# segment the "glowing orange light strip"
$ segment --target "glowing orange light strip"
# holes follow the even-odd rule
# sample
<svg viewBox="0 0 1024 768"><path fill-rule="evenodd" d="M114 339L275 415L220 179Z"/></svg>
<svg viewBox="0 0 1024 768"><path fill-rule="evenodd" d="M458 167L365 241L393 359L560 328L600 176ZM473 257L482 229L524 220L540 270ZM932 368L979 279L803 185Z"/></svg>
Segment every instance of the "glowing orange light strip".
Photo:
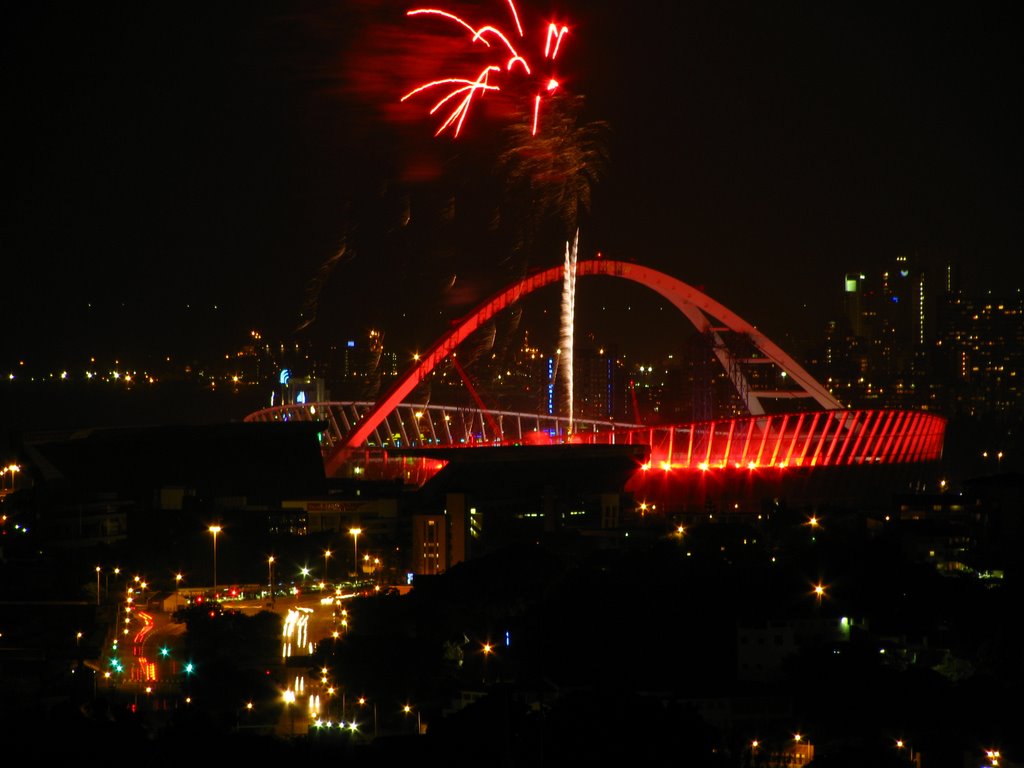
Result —
<svg viewBox="0 0 1024 768"><path fill-rule="evenodd" d="M904 457L904 462L910 463L920 460L925 439L928 427L929 418L927 414L919 412L915 414L916 418L916 423L909 441L909 445Z"/></svg>
<svg viewBox="0 0 1024 768"><path fill-rule="evenodd" d="M726 439L724 454L721 461L722 466L727 466L731 452L732 440L736 424L736 420L730 420L728 433Z"/></svg>
<svg viewBox="0 0 1024 768"><path fill-rule="evenodd" d="M919 438L920 426L922 415L920 412L914 412L910 416L905 432L905 437L903 441L903 449L900 453L899 458L900 463L904 463L908 461L910 453L914 449Z"/></svg>
<svg viewBox="0 0 1024 768"><path fill-rule="evenodd" d="M715 421L709 422L710 428L707 438L707 449L704 461L704 463L710 465L711 461L712 449L715 431Z"/></svg>
<svg viewBox="0 0 1024 768"><path fill-rule="evenodd" d="M945 421L938 417L932 415L929 419L929 426L927 432L927 438L922 451L922 456L932 459L937 459L941 457L942 451L942 439Z"/></svg>
<svg viewBox="0 0 1024 768"><path fill-rule="evenodd" d="M923 457L924 451L923 451L931 420L930 414L920 413L914 442L906 460L910 462L920 461Z"/></svg>
<svg viewBox="0 0 1024 768"><path fill-rule="evenodd" d="M906 411L900 411L896 418L896 422L888 433L888 437L881 455L883 463L891 460L892 454L891 447L898 433L899 434L906 417Z"/></svg>
<svg viewBox="0 0 1024 768"><path fill-rule="evenodd" d="M796 443L799 437L802 425L805 418L805 414L801 413L798 418L796 427L795 427L788 451L785 461L786 465L791 465L793 451L794 451Z"/></svg>
<svg viewBox="0 0 1024 768"><path fill-rule="evenodd" d="M932 434L935 420L933 416L927 415L922 420L922 424L920 430L920 436L913 455L910 460L915 461L919 461L928 457Z"/></svg>
<svg viewBox="0 0 1024 768"><path fill-rule="evenodd" d="M880 414L873 410L865 411L865 420L851 453L849 459L849 463L863 463L863 457L860 453L862 443L866 446L870 444L879 426L881 419Z"/></svg>
<svg viewBox="0 0 1024 768"><path fill-rule="evenodd" d="M897 441L894 445L893 454L894 461L898 463L905 463L907 452L911 445L914 438L913 426L919 417L919 412L907 412L902 429Z"/></svg>
<svg viewBox="0 0 1024 768"><path fill-rule="evenodd" d="M882 442L888 434L890 426L894 417L894 411L887 411L885 421L878 433L878 436L874 443L873 449L871 446L866 447L867 454L866 459L873 462L879 460L880 456L879 454Z"/></svg>
<svg viewBox="0 0 1024 768"><path fill-rule="evenodd" d="M816 427L820 418L820 412L815 412L802 449L798 459L798 464L802 466L807 458L809 448L811 440L816 431Z"/></svg>
<svg viewBox="0 0 1024 768"><path fill-rule="evenodd" d="M755 424L755 420L751 417L748 421L748 426L746 438L744 444L740 461L743 465L747 465L749 463L748 458L748 453L752 435Z"/></svg>
<svg viewBox="0 0 1024 768"><path fill-rule="evenodd" d="M943 422L936 418L934 419L934 423L930 448L931 453L935 458L939 458L941 456L943 447L942 440L944 429L940 426Z"/></svg>
<svg viewBox="0 0 1024 768"><path fill-rule="evenodd" d="M772 455L769 464L771 467L777 466L777 458L785 436L786 429L789 419L789 414L784 414L781 425L776 438L774 438L774 445Z"/></svg>
<svg viewBox="0 0 1024 768"><path fill-rule="evenodd" d="M836 465L843 465L845 456L845 463L849 463L849 455L847 451L856 441L858 434L858 421L862 415L862 411L855 411L853 417L849 421L849 426L846 427L846 432L841 449L836 457Z"/></svg>
<svg viewBox="0 0 1024 768"><path fill-rule="evenodd" d="M761 440L755 461L758 466L761 466L761 462L769 433L771 429L772 417L770 416L761 418L762 426Z"/></svg>
<svg viewBox="0 0 1024 768"><path fill-rule="evenodd" d="M823 464L827 466L831 464L831 460L837 445L845 423L849 415L847 411L842 411L838 421L836 430L831 441L830 441L828 450L823 460ZM848 438L848 433L846 437Z"/></svg>
<svg viewBox="0 0 1024 768"><path fill-rule="evenodd" d="M829 427L834 419L834 411L830 411L825 419L820 438L815 448L811 461L811 466L816 466L822 449L829 431Z"/></svg>

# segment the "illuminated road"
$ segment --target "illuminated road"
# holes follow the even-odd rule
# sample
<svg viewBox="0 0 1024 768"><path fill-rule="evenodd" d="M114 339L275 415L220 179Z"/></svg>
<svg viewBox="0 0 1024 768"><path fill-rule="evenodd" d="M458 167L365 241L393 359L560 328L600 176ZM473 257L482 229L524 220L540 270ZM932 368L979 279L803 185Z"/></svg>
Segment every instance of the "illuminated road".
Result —
<svg viewBox="0 0 1024 768"><path fill-rule="evenodd" d="M281 616L284 623L284 635L282 639L282 660L295 655L311 654L317 642L342 635L348 626L348 613L344 606L346 602L358 596L355 592L334 593L329 591L316 591L275 598L273 605L269 605L265 599L228 602L223 607L241 611L247 615L254 615L262 611L271 611Z"/></svg>
<svg viewBox="0 0 1024 768"><path fill-rule="evenodd" d="M341 637L348 627L349 618L345 603L358 596L355 592L340 594L325 590L279 597L269 604L267 598L224 601L221 605L225 611L238 611L251 617L266 610L278 614L282 621L279 683L284 704L277 730L281 735L299 735L313 728L340 728L346 709L345 690L329 678L329 670L323 669L311 675L308 666L289 664L290 660L312 656L319 641ZM97 669L103 676L106 685L134 695L137 707L143 695L155 697L148 706L166 706L167 694L181 694L182 676L190 674L189 665L179 652L186 625L175 621L172 614L163 611L138 609L128 602L116 625L116 641ZM362 726L349 722L347 728L358 731ZM349 710L357 705L349 702Z"/></svg>
<svg viewBox="0 0 1024 768"><path fill-rule="evenodd" d="M354 593L333 593L329 591L318 591L311 593L277 598L271 607L263 600L239 601L230 605L251 616L261 611L271 610L282 616L281 661L287 673L281 681L283 700L285 704L277 730L280 735L295 735L307 732L311 728L348 728L356 732L361 727L352 720L344 727L343 722L347 708L344 690L329 678L329 669L321 669L318 676L308 677L304 668L288 667L288 660L296 657L312 655L318 641L340 637L347 630L349 618L345 603L358 595Z"/></svg>
<svg viewBox="0 0 1024 768"><path fill-rule="evenodd" d="M123 624L118 643L114 650L113 658L118 659L118 663L110 663L114 670L119 673L118 682L123 685L138 687L150 686L163 682L175 682L180 671L180 664L174 657L171 651L175 642L185 631L185 625L174 622L168 614L158 611L133 610ZM131 658L127 661L127 653L130 649Z"/></svg>
<svg viewBox="0 0 1024 768"><path fill-rule="evenodd" d="M157 680L156 667L152 660L152 653L147 653L146 644L147 637L152 633L154 626L153 615L146 612L137 610L133 615L139 625L131 639L133 660L128 669L128 680L137 683L151 683Z"/></svg>

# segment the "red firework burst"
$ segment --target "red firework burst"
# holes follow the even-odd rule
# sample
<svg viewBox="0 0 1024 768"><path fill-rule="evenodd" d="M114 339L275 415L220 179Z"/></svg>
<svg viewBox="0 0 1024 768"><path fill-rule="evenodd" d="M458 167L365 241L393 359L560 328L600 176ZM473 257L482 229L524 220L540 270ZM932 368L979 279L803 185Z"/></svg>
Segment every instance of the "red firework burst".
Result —
<svg viewBox="0 0 1024 768"><path fill-rule="evenodd" d="M533 82L537 79L529 62L520 52L510 36L494 25L475 26L453 13L441 9L422 8L408 11L406 15L436 17L463 29L472 45L483 45L490 59L474 78L450 77L424 82L403 96L401 102L427 92L439 92L443 94L428 112L432 115L441 112L445 117L435 135L439 135L449 129L457 137L475 99L488 93L499 91L502 78L522 76ZM562 40L569 31L567 26L549 22L543 32L543 58L553 64L558 54ZM532 133L536 135L543 98L554 93L560 86L555 76L547 76L534 86ZM514 0L506 0L519 40L525 37Z"/></svg>

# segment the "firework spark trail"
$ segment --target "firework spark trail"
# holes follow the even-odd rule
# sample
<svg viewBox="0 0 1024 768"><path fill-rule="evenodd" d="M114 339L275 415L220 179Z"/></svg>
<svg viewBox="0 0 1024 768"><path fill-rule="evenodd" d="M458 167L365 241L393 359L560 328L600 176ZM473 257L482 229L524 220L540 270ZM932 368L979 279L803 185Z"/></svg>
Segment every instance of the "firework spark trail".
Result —
<svg viewBox="0 0 1024 768"><path fill-rule="evenodd" d="M475 96L502 89L488 81L493 72L500 74L503 70L497 63L489 63L475 79L460 77L441 78L423 83L401 97L401 103L428 90L439 89L446 94L428 111L432 115L455 101L455 105L436 132L435 137L451 127L454 137L458 137ZM451 12L434 8L421 8L408 11L407 16L434 16L451 22L465 29L470 35L470 44L481 43L490 50L494 41L508 57L504 64L504 71L509 74L521 70L525 76L532 76L533 71L527 60L516 48L509 36L496 26L489 24L477 27ZM568 27L551 22L547 25L542 57L554 62L560 49L562 41L569 31ZM558 80L550 76L539 86L533 98L533 112L532 133L537 133L543 96L551 94L560 87ZM520 38L525 36L514 1L506 0Z"/></svg>
<svg viewBox="0 0 1024 768"><path fill-rule="evenodd" d="M562 296L562 306L560 344L560 359L564 370L563 379L565 383L568 425L567 430L567 437L573 433L573 355L575 291L579 232L577 231L572 247L566 242Z"/></svg>
<svg viewBox="0 0 1024 768"><path fill-rule="evenodd" d="M309 282L306 292L307 296L300 317L300 321L294 330L299 332L310 326L316 321L318 314L320 297L323 290L337 266L344 261L352 259L347 244L343 242L336 252L329 257L318 269L316 274Z"/></svg>

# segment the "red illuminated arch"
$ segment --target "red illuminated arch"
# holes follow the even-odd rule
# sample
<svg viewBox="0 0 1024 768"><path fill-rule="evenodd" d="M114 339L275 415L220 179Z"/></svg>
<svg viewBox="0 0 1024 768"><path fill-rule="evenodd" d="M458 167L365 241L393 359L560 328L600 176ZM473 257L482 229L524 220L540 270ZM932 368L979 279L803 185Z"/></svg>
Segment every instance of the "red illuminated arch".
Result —
<svg viewBox="0 0 1024 768"><path fill-rule="evenodd" d="M715 351L753 415L764 414L761 397L813 397L823 409L831 410L843 407L831 394L790 357L753 326L697 289L677 279L656 270L632 263L597 259L577 262L577 276L601 275L632 280L657 292L679 309L701 333L713 333L716 338ZM386 415L399 405L433 368L444 360L474 331L498 313L533 292L561 280L564 267L559 265L535 273L488 299L462 319L420 356L416 364L390 387L327 458L325 466L328 475L335 474L349 451L362 445ZM745 334L765 357L784 371L800 389L791 391L754 391L749 385L718 334L724 330Z"/></svg>

